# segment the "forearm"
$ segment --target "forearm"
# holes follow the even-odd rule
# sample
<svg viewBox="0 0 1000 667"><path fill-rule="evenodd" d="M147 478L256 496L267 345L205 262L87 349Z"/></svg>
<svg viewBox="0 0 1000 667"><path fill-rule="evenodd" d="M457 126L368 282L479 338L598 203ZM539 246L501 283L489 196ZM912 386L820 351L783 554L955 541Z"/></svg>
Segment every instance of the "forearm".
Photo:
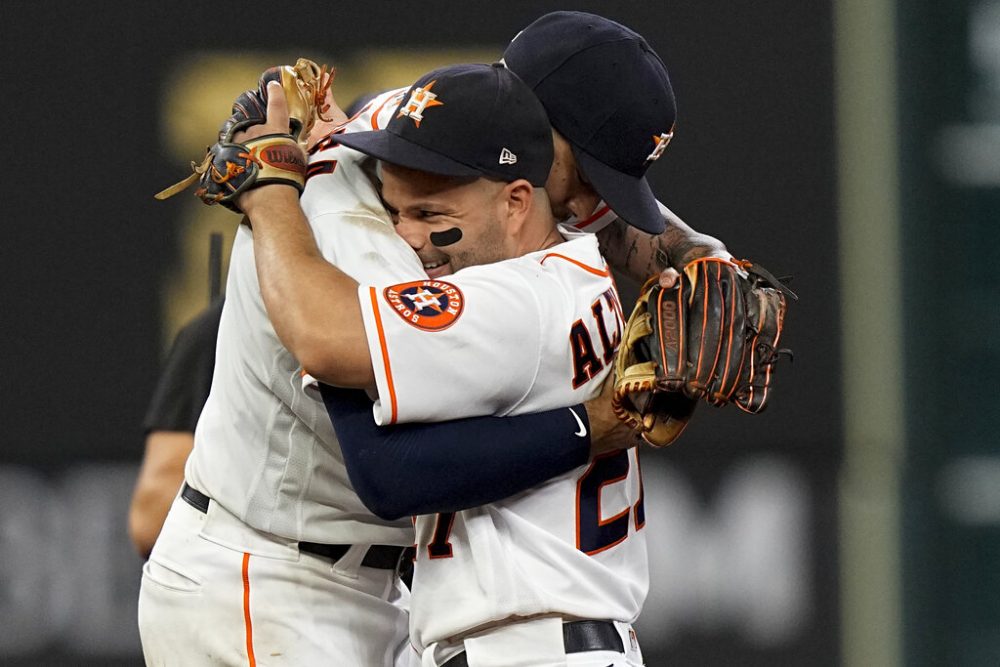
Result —
<svg viewBox="0 0 1000 667"><path fill-rule="evenodd" d="M457 511L497 501L528 489L586 463L592 450L586 412L580 405L534 414L511 417L478 417L435 423L412 423L381 427L372 420L372 405L365 393L321 386L321 392L339 440L352 486L369 510L384 519L396 519L403 516Z"/></svg>
<svg viewBox="0 0 1000 667"><path fill-rule="evenodd" d="M241 197L240 204L252 224L255 258L261 292L268 315L280 340L311 375L325 382L341 386L358 387L374 387L374 376L357 291L357 282L324 259L319 250L293 188L284 186L266 186L251 190Z"/></svg>
<svg viewBox="0 0 1000 667"><path fill-rule="evenodd" d="M128 531L134 547L144 557L148 557L161 530L169 509L183 482L184 466L193 446L193 434L186 432L175 432L155 431L147 437L145 452L128 512Z"/></svg>
<svg viewBox="0 0 1000 667"><path fill-rule="evenodd" d="M666 230L656 237L636 229L619 220L597 233L602 252L612 267L641 284L650 277L670 267L680 270L689 262L699 257L714 256L729 258L730 254L720 240L694 230L672 212L666 209Z"/></svg>

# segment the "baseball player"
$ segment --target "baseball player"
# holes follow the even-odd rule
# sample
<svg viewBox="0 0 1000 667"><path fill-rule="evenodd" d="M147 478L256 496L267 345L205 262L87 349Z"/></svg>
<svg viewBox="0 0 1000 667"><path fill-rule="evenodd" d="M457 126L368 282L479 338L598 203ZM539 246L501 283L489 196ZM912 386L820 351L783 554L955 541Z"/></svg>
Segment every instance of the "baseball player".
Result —
<svg viewBox="0 0 1000 667"><path fill-rule="evenodd" d="M262 188L243 195L240 203L255 227L254 241L267 305L288 303L282 288L304 281L321 285L330 311L340 313L339 323L316 345L298 343L302 332L275 317L275 325L314 376L339 384L378 387L377 421L439 420L467 414L507 414L567 404L598 389L620 340L622 319L615 289L592 236L566 230L559 236L546 201L527 185L543 185L551 165L530 152L534 145L496 140L493 129L520 122L517 104L495 92L498 76L501 90L525 88L501 66L466 66L435 71L418 80L384 131L335 135L330 138L383 160L382 199L401 235L419 252L434 245L448 247L448 269L466 269L445 280L437 271L427 279L377 286L360 285L315 254L292 262L301 269L297 280L268 287L270 273L281 272L282 240L308 230L291 188ZM533 492L474 510L417 517L417 567L411 633L425 665L464 664L548 665L612 660L614 664L642 664L630 623L637 616L647 588L641 486L635 452L621 452L555 479ZM479 362L492 355L503 360L485 370ZM282 95L275 85L272 103Z"/></svg>
<svg viewBox="0 0 1000 667"><path fill-rule="evenodd" d="M249 232L241 228L233 258L229 294L242 302L224 315L211 415L199 429L201 462L189 465L189 489L172 511L173 516L144 576L141 615L147 659L155 664L158 656L173 656L190 647L194 658L211 653L215 662L241 664L253 655L253 645L281 648L269 660L287 660L289 664L310 664L320 653L341 664L382 664L403 614L384 602L395 594L376 568L377 552L366 549L369 543L408 544L412 539L403 522L379 521L366 511L349 486L332 432L292 380L299 368L264 321L252 265ZM377 272L392 272L392 259L399 245L363 216L347 214L347 222L333 233L339 213L361 210L385 218L379 200L358 179L353 151L321 152L312 159L316 180L345 184L315 231L326 255L341 254L349 263L357 250L359 276L374 262ZM372 104L357 122L384 126L401 97L389 95ZM318 557L302 546L310 536L337 547ZM509 442L491 457L498 460L518 443ZM339 613L330 614L321 600L334 601ZM529 429L546 441L540 420ZM310 186L303 203L309 202L320 190ZM559 412L571 421L570 434L578 429L569 411ZM436 484L426 486L426 495L434 495L441 487ZM352 545L339 559L334 552L344 545ZM178 597L194 603L198 609L176 603ZM518 437L517 429L506 429L506 437ZM408 254L396 260L404 265L413 258ZM366 624L365 633L357 633L357 623ZM300 596L303 586L317 591ZM333 527L328 533L318 528L325 523ZM174 594L174 601L162 599L163 594ZM220 616L241 622L218 622Z"/></svg>
<svg viewBox="0 0 1000 667"><path fill-rule="evenodd" d="M546 187L556 216L575 228L597 233L603 253L612 265L641 284L650 276L672 267L678 270L697 257L714 256L732 258L723 244L713 237L696 232L656 199L643 174L661 157L673 136L673 126L655 136L647 133L651 119L673 113L674 100L666 70L660 58L639 34L607 18L582 12L557 11L542 16L516 35L503 54L503 62L527 83L543 103L554 129L555 159ZM676 274L669 270L660 279L667 284Z"/></svg>
<svg viewBox="0 0 1000 667"><path fill-rule="evenodd" d="M310 664L389 665L408 659L406 591L395 574L414 538L410 520L382 520L367 510L352 488L324 405L306 395L300 386L300 364L284 347L267 320L255 272L251 230L245 226L238 231L231 260L212 389L195 433L196 445L185 472L186 480L144 569L139 605L139 627L148 664ZM314 230L329 255L365 279L394 282L427 275L411 248L395 234L379 199L358 163L362 155L344 148L330 154L339 162L314 161L313 168L329 185L303 200L317 212ZM448 433L446 424L435 425L421 447L441 452L447 460L468 461L468 478L481 478L480 492L501 480L494 497L463 502L450 492L445 507L470 506L522 490L587 460L590 436L585 409L578 405L576 411L510 418L524 421L523 435L496 423L511 420L483 419L475 429L483 445L504 443L495 460L531 458L546 473L504 481L505 467L485 468L474 464L480 453L466 445L466 433ZM357 123L385 123L393 111L372 106ZM533 455L540 441L565 454L545 460ZM446 493L448 480L440 480L431 492ZM584 437L578 436L580 419L588 429Z"/></svg>

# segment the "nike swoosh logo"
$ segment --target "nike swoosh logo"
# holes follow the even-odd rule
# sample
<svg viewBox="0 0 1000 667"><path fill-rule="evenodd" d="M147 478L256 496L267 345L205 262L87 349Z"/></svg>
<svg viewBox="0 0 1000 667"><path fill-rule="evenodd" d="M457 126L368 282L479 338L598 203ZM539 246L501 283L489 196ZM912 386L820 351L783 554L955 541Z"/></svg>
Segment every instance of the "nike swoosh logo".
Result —
<svg viewBox="0 0 1000 667"><path fill-rule="evenodd" d="M587 430L584 424L581 419L577 414L572 408L567 408L571 413L579 426L579 430L574 434L580 437L585 437L587 434Z"/></svg>

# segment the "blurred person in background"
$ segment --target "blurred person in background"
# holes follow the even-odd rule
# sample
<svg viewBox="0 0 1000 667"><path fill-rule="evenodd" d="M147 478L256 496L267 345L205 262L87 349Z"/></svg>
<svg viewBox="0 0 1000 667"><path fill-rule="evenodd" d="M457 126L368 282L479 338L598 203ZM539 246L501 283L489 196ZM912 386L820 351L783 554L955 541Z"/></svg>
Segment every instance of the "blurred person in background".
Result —
<svg viewBox="0 0 1000 667"><path fill-rule="evenodd" d="M177 335L167 358L143 423L146 438L144 455L128 513L128 529L133 545L143 558L148 558L171 505L181 488L185 464L194 444L195 427L211 388L219 323L224 301L221 297L185 326Z"/></svg>

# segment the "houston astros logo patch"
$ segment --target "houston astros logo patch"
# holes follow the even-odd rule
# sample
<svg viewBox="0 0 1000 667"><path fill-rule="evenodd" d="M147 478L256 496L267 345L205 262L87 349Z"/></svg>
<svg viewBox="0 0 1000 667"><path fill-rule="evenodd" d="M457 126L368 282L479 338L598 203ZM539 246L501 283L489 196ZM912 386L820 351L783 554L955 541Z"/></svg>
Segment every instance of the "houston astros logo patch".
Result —
<svg viewBox="0 0 1000 667"><path fill-rule="evenodd" d="M463 295L459 288L447 282L439 280L420 280L396 285L385 288L383 296L396 313L406 322L420 329L428 331L440 331L452 325L461 315L464 305Z"/></svg>

